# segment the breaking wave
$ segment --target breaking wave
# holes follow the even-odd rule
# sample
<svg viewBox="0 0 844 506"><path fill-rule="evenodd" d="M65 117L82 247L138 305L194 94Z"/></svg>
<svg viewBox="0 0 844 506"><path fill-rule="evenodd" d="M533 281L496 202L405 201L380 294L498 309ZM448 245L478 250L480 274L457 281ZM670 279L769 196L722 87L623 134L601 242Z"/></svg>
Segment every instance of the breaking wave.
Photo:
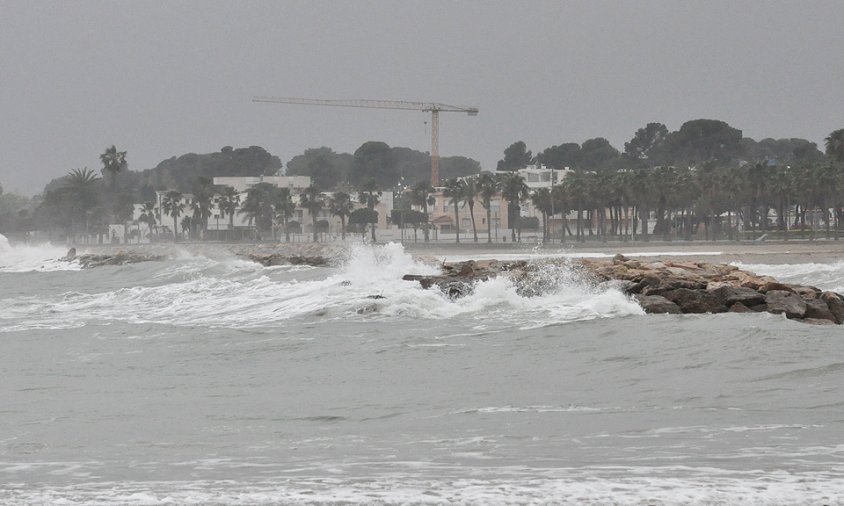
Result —
<svg viewBox="0 0 844 506"><path fill-rule="evenodd" d="M17 273L35 271L42 271L46 272L64 270L77 270L81 268L78 263L58 260L67 254L67 249L46 244L34 245L11 245L6 237L0 234L0 272Z"/></svg>
<svg viewBox="0 0 844 506"><path fill-rule="evenodd" d="M741 269L750 271L760 275L766 275L771 276L784 283L802 284L815 286L821 289L839 292L844 292L844 261L829 263L770 264L747 264L740 262L731 263Z"/></svg>
<svg viewBox="0 0 844 506"><path fill-rule="evenodd" d="M354 479L336 475L338 468L319 477L288 478L252 483L229 481L163 482L108 482L36 489L12 487L0 493L0 500L24 504L107 505L118 504L170 505L232 504L253 505L278 504L314 505L323 504L434 505L443 504L477 505L492 504L510 505L579 504L659 505L680 504L717 505L741 503L757 505L806 504L838 504L844 485L844 480L832 473L790 473L783 471L764 472L760 471L737 472L711 468L666 467L662 468L603 467L545 470L515 466L505 469L504 476L494 477L503 470L480 468L474 470L475 476L463 476L464 469L439 468L433 477L421 479L413 473L405 476L396 471L389 475ZM424 463L407 462L408 467L427 467Z"/></svg>
<svg viewBox="0 0 844 506"><path fill-rule="evenodd" d="M580 278L574 270L564 267L550 267L542 273L543 291L537 296L524 296L509 279L501 277L477 283L471 294L453 301L437 289L424 290L417 282L401 280L404 274L437 274L438 266L414 260L399 244L392 243L382 246L353 248L341 268L316 268L288 266L267 269L243 260L216 260L200 257L186 257L116 268L111 272L125 288L91 292L68 290L49 298L25 296L5 300L0 320L6 320L5 330L17 330L79 327L91 321L105 322L158 323L185 326L231 327L246 328L273 326L294 318L306 317L315 321L352 318L365 319L446 319L463 316L488 322L503 321L521 328L530 328L566 322L643 313L641 308L618 290L608 287L600 288ZM85 274L97 275L93 269Z"/></svg>

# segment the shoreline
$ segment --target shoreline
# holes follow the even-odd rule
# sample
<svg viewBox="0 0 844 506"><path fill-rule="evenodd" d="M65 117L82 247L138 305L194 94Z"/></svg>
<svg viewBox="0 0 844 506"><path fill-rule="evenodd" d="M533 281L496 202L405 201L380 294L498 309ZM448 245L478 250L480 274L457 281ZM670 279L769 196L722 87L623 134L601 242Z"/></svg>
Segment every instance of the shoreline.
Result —
<svg viewBox="0 0 844 506"><path fill-rule="evenodd" d="M654 260L696 261L727 264L732 262L772 264L831 263L844 260L844 241L817 239L813 241L742 242L677 242L536 244L522 243L448 243L403 243L404 250L416 258L461 259L517 259L521 258L567 256L578 258L596 258L611 257L618 253L631 257L639 257ZM76 245L78 253L105 253L123 251L132 253L176 255L187 253L212 257L280 254L291 255L337 257L344 256L350 249L363 243L355 240L344 243L256 243L182 242L178 243L82 245ZM375 243L380 247L390 243Z"/></svg>

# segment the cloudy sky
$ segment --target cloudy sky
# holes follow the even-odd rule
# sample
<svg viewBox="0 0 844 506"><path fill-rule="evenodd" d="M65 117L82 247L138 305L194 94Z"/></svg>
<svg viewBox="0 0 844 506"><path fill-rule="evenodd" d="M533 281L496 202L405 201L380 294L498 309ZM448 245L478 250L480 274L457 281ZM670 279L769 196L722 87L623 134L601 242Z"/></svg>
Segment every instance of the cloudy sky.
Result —
<svg viewBox="0 0 844 506"><path fill-rule="evenodd" d="M804 137L820 144L828 133L844 125L844 3L839 0L798 2L766 1L417 1L66 1L0 0L0 183L8 190L36 194L48 180L83 165L99 170L98 155L111 143L127 151L131 170L147 169L174 155L217 151L224 146L261 145L285 161L311 147L326 145L350 153L368 139L428 151L430 147L428 116L422 112L254 104L252 95L328 98L404 99L478 106L480 115L441 114L441 154L471 156L491 170L507 145L520 138L534 151L563 142L605 136L620 150L636 129L653 120L675 129L690 118L724 119L751 137Z"/></svg>

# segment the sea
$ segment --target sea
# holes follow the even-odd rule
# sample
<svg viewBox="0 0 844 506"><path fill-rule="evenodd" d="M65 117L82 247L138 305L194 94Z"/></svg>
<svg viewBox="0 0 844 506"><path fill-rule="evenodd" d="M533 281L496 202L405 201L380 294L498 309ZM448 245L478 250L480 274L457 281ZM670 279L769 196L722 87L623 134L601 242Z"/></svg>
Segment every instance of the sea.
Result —
<svg viewBox="0 0 844 506"><path fill-rule="evenodd" d="M233 256L178 253L168 260L88 269L61 260L66 248L10 244L0 235L0 504L101 505L332 505L747 504L844 504L844 331L842 327L799 324L773 314L647 315L620 291L591 282L565 266L548 270L546 291L524 297L504 278L479 283L472 294L456 300L403 279L402 275L435 273L436 265L415 258L399 244L354 246L336 267L282 266L268 268ZM844 292L844 262L794 264L747 264L740 267L786 280Z"/></svg>

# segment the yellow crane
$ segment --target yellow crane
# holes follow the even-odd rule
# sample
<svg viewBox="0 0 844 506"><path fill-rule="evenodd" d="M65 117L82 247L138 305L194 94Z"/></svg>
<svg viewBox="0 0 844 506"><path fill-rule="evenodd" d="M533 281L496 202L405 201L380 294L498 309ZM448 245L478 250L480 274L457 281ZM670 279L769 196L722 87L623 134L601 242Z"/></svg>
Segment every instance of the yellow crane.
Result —
<svg viewBox="0 0 844 506"><path fill-rule="evenodd" d="M461 112L466 113L470 116L476 116L480 110L476 107L464 106L457 106L440 103L403 101L352 99L347 100L270 97L259 96L252 98L253 102L323 106L412 110L427 112L431 112L431 133L432 137L431 154L431 186L439 186L439 133L438 124L440 112Z"/></svg>

